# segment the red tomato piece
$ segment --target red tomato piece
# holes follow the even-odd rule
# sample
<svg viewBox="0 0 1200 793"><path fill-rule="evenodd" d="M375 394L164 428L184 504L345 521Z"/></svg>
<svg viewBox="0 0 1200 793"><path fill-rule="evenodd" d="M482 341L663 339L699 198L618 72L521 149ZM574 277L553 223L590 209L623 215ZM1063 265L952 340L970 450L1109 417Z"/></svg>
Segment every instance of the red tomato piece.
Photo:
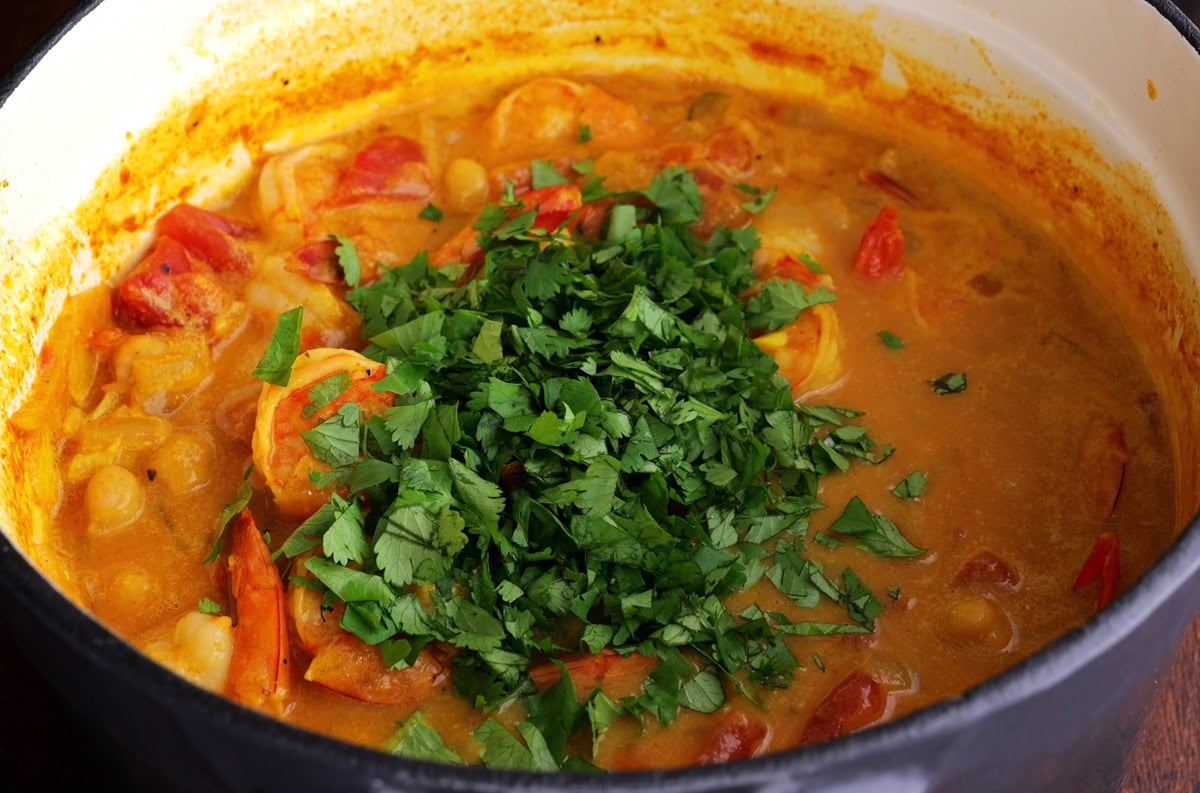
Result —
<svg viewBox="0 0 1200 793"><path fill-rule="evenodd" d="M1115 597L1121 581L1119 540L1113 532L1105 532L1100 536L1083 565L1074 584L1074 590L1077 592L1099 580L1100 586L1096 608L1098 612L1110 604Z"/></svg>
<svg viewBox="0 0 1200 793"><path fill-rule="evenodd" d="M231 302L230 297L208 268L195 266L183 244L170 237L160 236L147 254L117 288L116 309L132 324L141 328L166 327L209 328L212 322Z"/></svg>
<svg viewBox="0 0 1200 793"><path fill-rule="evenodd" d="M316 282L327 284L340 284L343 280L343 275L337 261L336 250L337 242L327 239L307 244L299 250L284 264L284 269L307 277Z"/></svg>
<svg viewBox="0 0 1200 793"><path fill-rule="evenodd" d="M896 276L902 273L902 259L904 251L904 239L899 224L899 212L892 204L886 204L880 211L879 215L869 224L863 236L852 267L854 273L872 280L879 280Z"/></svg>
<svg viewBox="0 0 1200 793"><path fill-rule="evenodd" d="M1015 588L1019 582L1019 578L1004 561L989 551L983 551L968 560L959 570L955 577L954 582L956 586L1001 586L1009 588Z"/></svg>
<svg viewBox="0 0 1200 793"><path fill-rule="evenodd" d="M696 761L700 765L726 762L751 758L759 754L764 745L769 734L767 726L760 720L741 712L733 712L726 716L709 737Z"/></svg>
<svg viewBox="0 0 1200 793"><path fill-rule="evenodd" d="M531 191L520 197L525 206L535 208L537 215L532 227L548 231L555 231L561 227L571 215L583 205L580 188L575 185L555 185Z"/></svg>
<svg viewBox="0 0 1200 793"><path fill-rule="evenodd" d="M256 231L254 227L227 217L186 204L178 204L159 219L157 228L160 235L174 239L184 246L190 255L207 263L215 272L249 272L253 262L252 255L234 240L248 238Z"/></svg>
<svg viewBox="0 0 1200 793"><path fill-rule="evenodd" d="M861 671L855 671L838 684L819 704L807 724L801 740L802 745L824 742L862 728L880 720L884 715L886 699L882 686L876 679Z"/></svg>
<svg viewBox="0 0 1200 793"><path fill-rule="evenodd" d="M432 176L422 145L411 139L394 134L378 138L358 153L349 167L341 176L334 203L347 204L376 199L418 200L428 198L433 193Z"/></svg>

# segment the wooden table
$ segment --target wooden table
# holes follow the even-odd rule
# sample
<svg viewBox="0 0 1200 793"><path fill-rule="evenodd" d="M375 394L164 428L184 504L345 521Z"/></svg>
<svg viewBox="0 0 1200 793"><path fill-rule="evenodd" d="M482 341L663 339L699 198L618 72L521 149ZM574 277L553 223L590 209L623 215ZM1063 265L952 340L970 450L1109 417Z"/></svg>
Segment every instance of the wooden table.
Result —
<svg viewBox="0 0 1200 793"><path fill-rule="evenodd" d="M77 724L66 708L8 636L0 633L0 758L0 788L8 790L63 790L81 788L102 779L138 782L139 768L113 753L112 747ZM1119 790L1123 793L1200 793L1200 618L1190 628L1171 669L1161 681L1158 698L1145 723ZM0 73L62 15L75 4L73 0L0 0ZM1200 24L1200 0L1182 0L1178 3Z"/></svg>

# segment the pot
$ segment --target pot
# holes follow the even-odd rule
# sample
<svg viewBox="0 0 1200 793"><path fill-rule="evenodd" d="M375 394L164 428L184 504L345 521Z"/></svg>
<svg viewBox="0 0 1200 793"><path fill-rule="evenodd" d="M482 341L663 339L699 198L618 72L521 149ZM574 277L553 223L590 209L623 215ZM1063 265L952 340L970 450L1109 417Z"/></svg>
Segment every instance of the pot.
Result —
<svg viewBox="0 0 1200 793"><path fill-rule="evenodd" d="M685 67L827 101L869 125L863 103L923 95L929 102L901 104L889 122L949 152L965 137L962 168L983 167L986 158L1004 158L1065 222L1120 229L1103 239L1128 251L1129 272L1091 274L1097 283L1141 290L1155 310L1122 315L1157 368L1175 443L1178 539L1157 565L1102 615L1006 673L947 703L828 744L729 765L683 771L578 777L502 773L402 760L291 728L192 687L139 654L76 605L78 596L42 540L45 516L30 508L29 490L7 433L1 440L5 474L0 484L0 581L8 596L4 617L31 657L86 720L147 762L159 786L191 790L718 790L1103 790L1113 787L1160 675L1200 599L1200 440L1200 302L1200 231L1183 220L1200 216L1200 163L1193 154L1200 116L1200 32L1165 0L1054 3L1012 0L995 9L975 0L864 2L697 2L685 9L668 2L610 0L603 9L552 0L515 7L477 2L296 2L269 4L235 0L166 4L145 0L109 0L83 6L40 53L5 79L0 96L0 246L6 290L0 302L0 327L10 341L0 356L0 400L13 407L26 389L41 342L66 293L117 274L146 240L140 228L184 194L198 203L233 191L248 168L247 135L281 147L351 123L402 91L435 93L439 67L513 78L570 64ZM1055 191L1066 183L1096 188L1070 200Z"/></svg>

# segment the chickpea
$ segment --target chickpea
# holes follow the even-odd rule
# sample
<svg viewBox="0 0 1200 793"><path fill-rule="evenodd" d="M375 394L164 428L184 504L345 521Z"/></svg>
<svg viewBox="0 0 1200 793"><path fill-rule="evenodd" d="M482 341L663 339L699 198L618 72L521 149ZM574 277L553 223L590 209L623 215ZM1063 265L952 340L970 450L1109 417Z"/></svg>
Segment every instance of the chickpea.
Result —
<svg viewBox="0 0 1200 793"><path fill-rule="evenodd" d="M96 594L94 605L99 613L108 620L124 625L132 625L139 624L160 605L162 597L161 587L146 570L135 564L121 568L108 582L102 582Z"/></svg>
<svg viewBox="0 0 1200 793"><path fill-rule="evenodd" d="M143 648L146 655L205 689L212 691L221 691L225 686L232 658L232 635L231 620L228 616L203 614L198 612L189 612L178 620L169 640L164 639L152 642Z"/></svg>
<svg viewBox="0 0 1200 793"><path fill-rule="evenodd" d="M88 513L88 533L92 536L106 536L131 525L140 515L144 506L144 487L139 477L127 469L116 465L104 465L97 469L90 478L86 487L85 500Z"/></svg>
<svg viewBox="0 0 1200 793"><path fill-rule="evenodd" d="M175 653L179 671L198 685L213 691L218 691L224 687L232 658L233 645L231 620L228 616L203 614L198 612L189 612L180 619L174 631Z"/></svg>
<svg viewBox="0 0 1200 793"><path fill-rule="evenodd" d="M134 362L144 356L159 356L168 349L168 343L163 337L151 334L139 334L130 336L121 343L114 356L113 363L114 371L117 381L123 383L128 383L131 379Z"/></svg>
<svg viewBox="0 0 1200 793"><path fill-rule="evenodd" d="M1014 628L1006 612L996 602L984 597L971 597L954 604L947 614L944 628L950 638L966 643L997 651L1005 650L1011 643L1014 633Z"/></svg>
<svg viewBox="0 0 1200 793"><path fill-rule="evenodd" d="M189 432L180 432L172 435L150 456L148 466L154 473L154 483L162 485L174 495L184 494L204 486L212 479L215 462L215 452L211 443L202 436Z"/></svg>
<svg viewBox="0 0 1200 793"><path fill-rule="evenodd" d="M488 174L483 165L473 159L457 158L450 162L446 169L443 179L447 201L450 208L461 211L469 210L481 206L486 202L489 192Z"/></svg>

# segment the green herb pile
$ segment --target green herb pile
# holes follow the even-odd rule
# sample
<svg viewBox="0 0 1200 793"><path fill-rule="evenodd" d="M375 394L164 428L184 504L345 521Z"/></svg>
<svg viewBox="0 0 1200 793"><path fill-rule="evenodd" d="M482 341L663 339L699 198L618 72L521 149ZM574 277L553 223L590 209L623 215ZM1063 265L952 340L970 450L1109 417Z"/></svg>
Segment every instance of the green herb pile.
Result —
<svg viewBox="0 0 1200 793"><path fill-rule="evenodd" d="M607 212L601 240L535 228L536 212L514 198L485 212L476 226L487 258L478 276L460 284L463 267L431 268L425 255L348 294L371 342L364 353L388 366L376 388L395 394L395 406L369 418L352 403L304 435L311 451L334 470L314 477L319 486L343 491L297 530L281 549L289 557L320 549L305 565L332 602L345 602L342 627L381 649L388 664L403 668L430 641L457 647L452 680L460 693L483 708L523 695L530 718L519 739L491 720L478 731L487 764L546 769L579 765L565 753L567 735L588 722L596 739L622 713L670 724L682 706L707 713L724 705L727 687L753 698L755 686L786 686L799 665L783 637L869 632L882 603L849 568L832 577L804 552L821 476L883 457L850 410L794 405L789 385L750 336L780 328L832 293L777 279L756 287L751 257L759 241L755 230L718 228L704 241L692 233L703 204L692 175L678 168L665 171L644 191L613 195L592 181L583 194ZM536 694L525 671L556 657L597 653L606 648L660 658L641 695L616 703L597 690L577 706L569 676L548 692ZM832 601L847 609L845 623L799 622L755 608L731 614L725 599L766 580L802 608ZM831 529L879 555L919 555L892 524L857 501ZM442 760L456 759L418 716L402 730L397 751ZM350 382L336 375L310 390L314 410L333 402ZM357 256L346 243L339 250L348 279L357 286ZM295 331L278 330L272 347L286 350Z"/></svg>

